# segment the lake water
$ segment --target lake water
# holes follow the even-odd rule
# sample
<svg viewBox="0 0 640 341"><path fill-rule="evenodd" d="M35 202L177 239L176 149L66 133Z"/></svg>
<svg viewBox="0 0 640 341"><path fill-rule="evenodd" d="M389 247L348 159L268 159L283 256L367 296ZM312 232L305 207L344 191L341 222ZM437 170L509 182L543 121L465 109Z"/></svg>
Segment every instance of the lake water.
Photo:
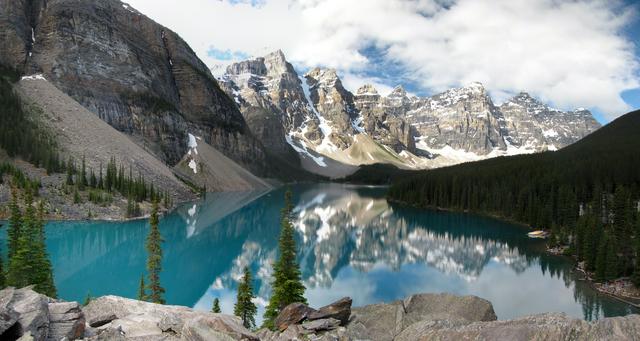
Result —
<svg viewBox="0 0 640 341"><path fill-rule="evenodd" d="M294 186L294 222L298 232L299 259L309 302L315 308L346 296L352 297L356 306L403 298L412 294L426 292L445 292L476 295L491 301L500 320L541 312L564 312L573 317L589 319L637 313L637 309L596 293L584 282L576 280L569 259L544 254L544 240L529 239L523 227L484 217L466 214L439 212L389 205L385 199L385 189L326 184ZM283 204L284 188L269 192L254 192L210 194L203 200L182 206L160 221L164 254L161 281L166 290L166 302L209 311L215 297L220 298L223 312L232 313L237 281L244 266L249 266L254 274L260 318L270 291L269 284L279 231L279 212ZM61 299L82 301L89 291L93 296L112 294L135 298L140 276L144 269L146 257L144 245L148 227L147 220L126 222L51 222L46 226L47 244L54 268L56 285Z"/></svg>

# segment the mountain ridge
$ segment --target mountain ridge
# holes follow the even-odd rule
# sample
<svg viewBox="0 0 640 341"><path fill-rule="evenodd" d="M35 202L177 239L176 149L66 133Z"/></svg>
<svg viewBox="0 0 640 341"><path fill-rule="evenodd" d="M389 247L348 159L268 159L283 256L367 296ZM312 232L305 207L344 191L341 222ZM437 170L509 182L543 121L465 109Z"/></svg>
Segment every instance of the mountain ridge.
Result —
<svg viewBox="0 0 640 341"><path fill-rule="evenodd" d="M257 107L263 112L270 112L274 118L280 117L285 136L270 135L268 140L282 146L289 144L309 164L316 163L314 169L306 168L315 173L330 160L347 165L353 170L362 165L377 163L389 163L407 169L427 169L498 156L554 150L567 146L600 127L589 111L582 109L567 112L554 109L523 92L496 106L482 84L477 82L427 97L410 96L401 85L397 86L386 96L382 96L372 84L364 84L353 93L344 88L336 69L311 68L301 77L280 49L267 55L229 65L226 72L219 79L221 86L234 100L245 117ZM353 138L361 134L369 135L388 155L378 160L365 154L361 159L348 154L348 149L363 139ZM325 170L324 174L334 177L349 175L343 172L333 173Z"/></svg>

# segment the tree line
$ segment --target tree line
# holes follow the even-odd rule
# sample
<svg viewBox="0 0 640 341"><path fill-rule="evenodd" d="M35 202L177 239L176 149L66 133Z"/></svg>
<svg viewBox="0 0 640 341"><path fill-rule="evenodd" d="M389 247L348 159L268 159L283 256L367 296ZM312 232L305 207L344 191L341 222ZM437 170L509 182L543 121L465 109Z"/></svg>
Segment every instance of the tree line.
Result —
<svg viewBox="0 0 640 341"><path fill-rule="evenodd" d="M131 217L140 215L140 208L138 203L145 201L156 202L163 202L164 207L168 209L173 205L171 197L168 191L163 191L156 188L152 182L147 182L144 176L140 173L134 177L133 168L129 166L127 173L123 164L118 165L115 157L111 158L104 169L101 163L96 174L92 168L87 168L85 158L83 155L79 166L76 165L76 161L70 156L66 163L66 185L74 190L74 201L81 200L78 191L89 191L89 200L98 204L111 202L111 194L115 193L119 193L128 200L127 205L127 216Z"/></svg>
<svg viewBox="0 0 640 341"><path fill-rule="evenodd" d="M135 177L130 166L126 175L122 164L118 167L115 158L111 158L104 171L101 164L99 170L87 168L84 155L79 166L71 155L66 161L60 157L59 147L54 135L29 111L36 110L25 105L13 88L13 83L19 80L19 73L12 69L0 65L0 123L0 148L4 149L10 157L20 157L37 167L45 168L49 174L56 173L67 173L66 190L73 194L75 203L80 203L82 199L78 192L89 190L88 199L92 202L98 204L109 204L112 200L112 192L118 192L128 199L127 215L131 217L141 214L137 203L147 200L152 201L164 201L164 206L168 208L172 206L171 198L168 192L164 192L154 187L153 183L148 183L140 173ZM3 165L6 169L0 170L0 182L2 173L17 173ZM25 183L22 179L16 178L20 183L21 189ZM38 194L32 191L33 196Z"/></svg>
<svg viewBox="0 0 640 341"><path fill-rule="evenodd" d="M546 229L552 232L550 243L568 246L567 252L584 261L587 270L595 272L596 280L606 280L633 275L636 285L640 285L640 136L640 112L636 111L620 118L576 143L557 152L548 152L532 155L503 157L422 172L418 175L395 183L387 193L390 200L422 207L441 208L490 214L527 224L537 229Z"/></svg>
<svg viewBox="0 0 640 341"><path fill-rule="evenodd" d="M8 265L5 273L2 259L0 259L0 287L11 286L19 288L34 284L34 290L55 299L57 294L54 282L53 271L46 249L44 226L44 204L41 199L37 204L33 202L31 191L25 191L24 198L24 210L20 209L18 191L14 186L11 191L12 196L10 207L11 214L9 219L7 232L8 238L7 244L8 248Z"/></svg>
<svg viewBox="0 0 640 341"><path fill-rule="evenodd" d="M18 95L14 92L12 83L19 79L19 74L14 70L0 66L0 112L0 147L5 150L10 157L21 156L27 161L38 167L44 168L49 172L61 172L65 169L59 155L55 138L43 125L25 110L25 106Z"/></svg>

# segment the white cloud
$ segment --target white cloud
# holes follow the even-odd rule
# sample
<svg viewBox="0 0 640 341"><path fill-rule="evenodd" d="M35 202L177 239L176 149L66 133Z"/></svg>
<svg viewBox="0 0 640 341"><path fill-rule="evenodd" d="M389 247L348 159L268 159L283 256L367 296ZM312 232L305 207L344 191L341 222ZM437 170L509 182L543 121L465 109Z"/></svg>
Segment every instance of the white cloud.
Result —
<svg viewBox="0 0 640 341"><path fill-rule="evenodd" d="M380 95L385 96L389 94L393 89L395 87L390 85L382 79L376 77L372 77L364 76L354 73L346 71L339 75L342 81L344 87L354 93L357 89L366 84L370 84L374 86Z"/></svg>
<svg viewBox="0 0 640 341"><path fill-rule="evenodd" d="M345 84L355 91L354 81L375 63L361 50L373 46L384 51L384 61L400 64L406 72L401 76L428 91L437 91L479 80L493 93L507 94L525 90L562 108L582 106L601 109L610 119L630 109L620 97L622 91L640 86L638 79L639 63L633 52L633 44L620 33L637 12L636 8L624 8L617 1L595 0L470 0L448 1L422 0L287 0L247 1L193 0L179 2L164 0L130 0L132 6L174 30L184 37L204 61L213 66L220 62L206 54L211 47L260 55L270 50L282 49L291 61L303 67L324 66L337 68L345 78ZM387 87L393 85L375 77L369 81Z"/></svg>

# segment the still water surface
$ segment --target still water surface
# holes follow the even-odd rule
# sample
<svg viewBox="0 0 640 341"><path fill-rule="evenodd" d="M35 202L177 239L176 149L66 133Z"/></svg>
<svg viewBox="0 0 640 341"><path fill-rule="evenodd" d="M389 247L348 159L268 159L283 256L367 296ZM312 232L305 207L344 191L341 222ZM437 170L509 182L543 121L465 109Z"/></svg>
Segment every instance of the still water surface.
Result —
<svg viewBox="0 0 640 341"><path fill-rule="evenodd" d="M439 212L389 205L384 197L385 189L323 184L294 186L294 223L298 233L299 259L310 305L318 307L345 296L352 297L356 306L398 299L420 292L446 292L477 295L491 301L500 320L541 312L564 312L573 317L589 319L637 313L637 309L596 293L585 283L576 279L568 259L544 254L544 241L527 238L524 227L470 214ZM249 266L254 274L260 318L270 291L269 284L279 231L279 212L283 204L284 188L268 192L254 192L210 194L203 200L182 206L161 220L160 227L165 240L162 283L166 290L166 302L209 311L215 297L220 298L223 312L232 313L236 286L244 266ZM147 220L126 222L51 222L46 226L47 246L53 263L58 294L62 299L82 301L88 292L93 296L112 294L135 298L140 276L145 266L144 242L148 229Z"/></svg>

